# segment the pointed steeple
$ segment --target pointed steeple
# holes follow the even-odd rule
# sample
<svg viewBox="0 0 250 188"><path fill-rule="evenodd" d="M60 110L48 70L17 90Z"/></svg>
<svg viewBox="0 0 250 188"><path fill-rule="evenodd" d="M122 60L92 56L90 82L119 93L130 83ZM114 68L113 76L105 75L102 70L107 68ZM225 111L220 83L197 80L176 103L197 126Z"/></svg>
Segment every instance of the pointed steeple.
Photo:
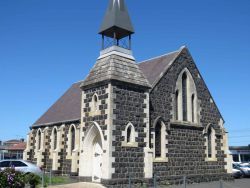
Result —
<svg viewBox="0 0 250 188"><path fill-rule="evenodd" d="M130 19L128 11L126 6L124 0L110 0L110 2L103 21L100 29L99 34L101 34L107 37L114 38L118 40L123 38L129 36L134 33L134 29Z"/></svg>
<svg viewBox="0 0 250 188"><path fill-rule="evenodd" d="M110 0L110 3L100 30L100 34L102 35L103 45L99 58L87 77L81 85L81 88L84 89L95 87L99 85L113 82L139 86L141 88L148 89L152 87L136 63L131 50L131 36L134 32L133 26L132 26L127 9L125 5L124 0ZM114 42L110 45L104 46L104 38L113 38ZM124 42L128 38L128 45L124 44ZM122 44L118 42L122 41Z"/></svg>

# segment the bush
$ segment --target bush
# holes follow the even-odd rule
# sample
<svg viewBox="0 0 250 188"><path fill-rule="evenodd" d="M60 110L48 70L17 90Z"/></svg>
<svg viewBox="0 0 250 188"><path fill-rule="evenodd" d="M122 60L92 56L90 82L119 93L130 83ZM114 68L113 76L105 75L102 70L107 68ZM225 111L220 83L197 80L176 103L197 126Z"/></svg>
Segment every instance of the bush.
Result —
<svg viewBox="0 0 250 188"><path fill-rule="evenodd" d="M41 177L35 174L31 173L30 173L25 176L26 180L26 182L30 184L32 186L30 187L35 187L41 183Z"/></svg>
<svg viewBox="0 0 250 188"><path fill-rule="evenodd" d="M24 174L23 174L20 172L15 171L15 169L13 168L6 168L5 170L1 171L0 172L0 188L24 188L26 183Z"/></svg>

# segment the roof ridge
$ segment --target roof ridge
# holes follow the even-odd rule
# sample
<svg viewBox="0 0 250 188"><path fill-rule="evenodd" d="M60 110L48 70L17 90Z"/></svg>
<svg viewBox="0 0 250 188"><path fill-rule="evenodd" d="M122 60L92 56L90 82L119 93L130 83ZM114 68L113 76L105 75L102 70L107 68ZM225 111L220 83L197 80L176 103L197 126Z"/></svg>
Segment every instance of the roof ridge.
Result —
<svg viewBox="0 0 250 188"><path fill-rule="evenodd" d="M162 57L167 56L174 53L180 52L182 49L181 47L179 50L176 50L165 54L154 57L149 59L145 60L142 61L137 63L138 64L144 63L149 61L157 59Z"/></svg>
<svg viewBox="0 0 250 188"><path fill-rule="evenodd" d="M72 83L72 85L80 83L84 81L84 79L82 80L80 80Z"/></svg>

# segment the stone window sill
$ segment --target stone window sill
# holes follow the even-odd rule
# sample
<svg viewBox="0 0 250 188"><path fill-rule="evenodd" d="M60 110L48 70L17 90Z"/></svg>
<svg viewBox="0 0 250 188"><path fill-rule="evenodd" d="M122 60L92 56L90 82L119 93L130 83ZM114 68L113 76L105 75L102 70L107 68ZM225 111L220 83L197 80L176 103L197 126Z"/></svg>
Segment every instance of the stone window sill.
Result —
<svg viewBox="0 0 250 188"><path fill-rule="evenodd" d="M182 126L195 127L200 128L204 128L202 126L197 123L186 121L180 121L174 120L176 121L171 121L170 123L171 125Z"/></svg>
<svg viewBox="0 0 250 188"><path fill-rule="evenodd" d="M134 142L130 142L128 143L124 141L122 143L122 147L138 147L138 143Z"/></svg>
<svg viewBox="0 0 250 188"><path fill-rule="evenodd" d="M164 163L168 162L168 158L156 158L152 161L155 163Z"/></svg>
<svg viewBox="0 0 250 188"><path fill-rule="evenodd" d="M52 153L56 153L59 152L59 149L56 149L52 151Z"/></svg>
<svg viewBox="0 0 250 188"><path fill-rule="evenodd" d="M207 158L204 160L209 162L210 161L217 161L217 158Z"/></svg>
<svg viewBox="0 0 250 188"><path fill-rule="evenodd" d="M89 112L89 116L94 116L101 115L101 111L99 110L95 110L97 111L91 111Z"/></svg>
<svg viewBox="0 0 250 188"><path fill-rule="evenodd" d="M44 150L42 148L36 151L38 152L39 153L40 153Z"/></svg>

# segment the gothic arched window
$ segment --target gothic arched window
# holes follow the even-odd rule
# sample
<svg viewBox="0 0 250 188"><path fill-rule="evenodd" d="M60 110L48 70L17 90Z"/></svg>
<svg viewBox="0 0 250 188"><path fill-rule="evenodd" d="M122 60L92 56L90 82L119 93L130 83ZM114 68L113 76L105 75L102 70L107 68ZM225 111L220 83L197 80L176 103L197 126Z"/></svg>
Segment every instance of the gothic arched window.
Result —
<svg viewBox="0 0 250 188"><path fill-rule="evenodd" d="M94 94L92 99L92 103L93 111L97 111L98 109L98 98L97 94Z"/></svg>
<svg viewBox="0 0 250 188"><path fill-rule="evenodd" d="M212 130L210 126L207 131L207 156L208 158L212 158Z"/></svg>
<svg viewBox="0 0 250 188"><path fill-rule="evenodd" d="M187 76L185 72L182 76L182 105L183 117L183 121L187 121Z"/></svg>
<svg viewBox="0 0 250 188"><path fill-rule="evenodd" d="M55 127L53 130L53 149L56 150L57 148L57 130Z"/></svg>
<svg viewBox="0 0 250 188"><path fill-rule="evenodd" d="M158 122L155 127L155 157L161 157L162 152L161 149L162 142L161 141L162 133L161 129L162 127L160 122Z"/></svg>
<svg viewBox="0 0 250 188"><path fill-rule="evenodd" d="M41 148L41 130L38 130L37 137L38 144L37 145L39 151Z"/></svg>
<svg viewBox="0 0 250 188"><path fill-rule="evenodd" d="M179 75L176 82L176 86L173 100L173 120L183 121L186 122L199 123L199 109L200 111L199 105L198 107L199 103L197 96L197 92L195 82L192 76L192 75L187 68L184 68L184 69Z"/></svg>
<svg viewBox="0 0 250 188"><path fill-rule="evenodd" d="M178 110L178 103L179 91L177 90L175 94L175 117L177 121L179 119L178 115L179 117Z"/></svg>
<svg viewBox="0 0 250 188"><path fill-rule="evenodd" d="M71 128L71 153L75 148L75 128L73 125Z"/></svg>
<svg viewBox="0 0 250 188"><path fill-rule="evenodd" d="M195 96L193 93L191 99L191 103L192 117L192 122L195 122L195 108L194 110L195 102Z"/></svg>
<svg viewBox="0 0 250 188"><path fill-rule="evenodd" d="M132 129L131 131L131 127L130 125L127 129L127 143L131 142L132 140L131 135L132 137L131 133Z"/></svg>

